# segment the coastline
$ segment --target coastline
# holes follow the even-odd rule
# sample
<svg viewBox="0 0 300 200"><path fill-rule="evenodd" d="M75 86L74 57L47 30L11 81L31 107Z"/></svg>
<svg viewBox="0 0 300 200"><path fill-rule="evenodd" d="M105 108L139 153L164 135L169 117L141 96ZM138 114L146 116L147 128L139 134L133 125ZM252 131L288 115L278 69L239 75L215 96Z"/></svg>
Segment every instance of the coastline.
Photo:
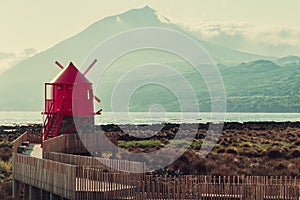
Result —
<svg viewBox="0 0 300 200"><path fill-rule="evenodd" d="M103 130L105 132L118 132L121 136L123 131L122 129L127 130L152 130L158 133L162 131L167 131L171 129L177 128L177 130L181 126L186 126L190 125L194 127L198 126L198 130L207 130L210 124L211 123L184 123L180 124L176 123L168 123L162 124L159 123L155 124L115 124L95 125L95 131ZM255 130L257 131L271 129L279 129L281 130L285 128L300 128L300 122L292 122L288 121L284 122L278 122L272 121L270 122L224 122L223 125L222 131L231 130ZM15 125L0 125L0 139L6 137L9 141L13 141L15 139L20 135L26 131L30 131L38 134L41 129L42 124L33 124L29 124Z"/></svg>

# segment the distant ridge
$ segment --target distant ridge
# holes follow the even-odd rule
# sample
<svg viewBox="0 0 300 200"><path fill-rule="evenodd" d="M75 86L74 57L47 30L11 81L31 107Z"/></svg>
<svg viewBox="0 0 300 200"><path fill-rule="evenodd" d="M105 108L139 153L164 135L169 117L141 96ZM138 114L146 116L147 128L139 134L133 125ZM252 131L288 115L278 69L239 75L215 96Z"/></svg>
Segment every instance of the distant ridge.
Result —
<svg viewBox="0 0 300 200"><path fill-rule="evenodd" d="M172 23L165 17L159 15L155 10L148 6L140 9L133 9L118 15L107 17L94 23L84 30L77 34L30 58L23 61L4 73L0 75L0 90L2 95L0 99L0 110L6 110L24 111L22 110L38 111L42 110L43 104L43 83L51 80L60 70L54 65L54 61L58 60L65 65L71 61L73 61L77 67L96 45L115 34L135 28L148 27L159 27L171 29L187 34L203 46L219 66L225 82L226 91L229 98L228 111L247 111L260 112L258 111L290 112L299 109L299 103L294 102L292 106L286 102L283 104L280 99L273 102L271 107L265 106L265 101L271 102L262 98L255 100L250 100L251 106L247 105L248 101L236 101L241 96L251 96L264 93L266 81L275 81L276 87L266 89L271 96L279 96L283 95L286 97L298 95L298 90L293 87L300 84L295 75L299 73L298 68L294 65L282 70L282 66L286 66L287 60L294 60L297 58L281 58L274 62L274 58L251 54L212 44L201 40L195 37L187 31ZM148 60L168 64L172 63L179 68L183 65L167 55L159 56L151 51L149 56L146 51L137 55L132 55L132 59L124 59L120 61L118 67L125 67ZM199 84L195 82L199 96L199 101L204 108L204 110L208 110L210 106L208 101L201 99L205 95L201 95L203 91ZM131 109L140 110L146 107L143 103L147 104L154 103L145 101L143 98L138 97ZM166 104L169 111L177 111L176 105L170 97L165 97L161 103ZM102 106L109 111L110 106L106 98L108 90L106 91L97 91L97 95L104 99ZM253 83L254 85L250 88L239 81ZM256 75L246 76L242 73L250 73L251 69ZM163 94L163 91L156 90L157 95ZM187 74L192 81L197 78ZM292 84L287 91L286 84ZM117 74L117 71L112 71L111 74ZM143 93L137 95L143 97ZM110 80L108 76L108 84ZM243 76L243 80L239 79Z"/></svg>
<svg viewBox="0 0 300 200"><path fill-rule="evenodd" d="M285 64L285 65L287 64L300 63L300 57L296 56L288 56L280 58L276 61L276 62L283 65Z"/></svg>

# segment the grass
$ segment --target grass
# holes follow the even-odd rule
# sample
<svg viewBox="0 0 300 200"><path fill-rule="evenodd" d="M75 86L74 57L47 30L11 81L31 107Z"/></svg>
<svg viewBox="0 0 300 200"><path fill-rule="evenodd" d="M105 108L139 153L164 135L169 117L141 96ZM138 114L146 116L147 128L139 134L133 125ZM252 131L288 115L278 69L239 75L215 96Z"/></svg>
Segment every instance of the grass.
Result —
<svg viewBox="0 0 300 200"><path fill-rule="evenodd" d="M256 143L258 144L254 144L260 149L265 149L269 148L272 144L271 143L267 144L269 143Z"/></svg>
<svg viewBox="0 0 300 200"><path fill-rule="evenodd" d="M188 148L191 144L191 142L186 140L180 139L182 140L178 139L177 140L173 140L169 141L169 144L167 144L173 147L182 148Z"/></svg>
<svg viewBox="0 0 300 200"><path fill-rule="evenodd" d="M161 147L168 145L174 147L181 148L185 148L200 149L202 145L202 140L195 140L191 142L183 139L172 140L168 142L164 142L160 140L156 139L153 139L149 140L131 141L118 140L118 146L124 148L133 148L137 147L142 148Z"/></svg>
<svg viewBox="0 0 300 200"><path fill-rule="evenodd" d="M253 143L252 143L248 141L245 141L239 144L239 146L243 148L252 148L253 147Z"/></svg>
<svg viewBox="0 0 300 200"><path fill-rule="evenodd" d="M144 148L157 147L161 147L165 145L159 140L151 139L153 140L148 140L132 141L124 141L122 140L118 141L118 145L119 147L130 148L137 148L135 147Z"/></svg>
<svg viewBox="0 0 300 200"><path fill-rule="evenodd" d="M12 172L12 163L11 158L9 161L5 161L1 160L0 163L0 170L5 172L10 173Z"/></svg>
<svg viewBox="0 0 300 200"><path fill-rule="evenodd" d="M166 140L167 141L155 139L150 139L152 140L129 141L119 140L118 142L118 146L124 148L135 148L137 147L142 148L161 147L168 145L172 147L179 148L184 148L196 150L200 150L203 144L203 140L201 139L196 139L192 141L193 142L184 139L180 139ZM212 144L208 141L206 141L205 145L211 145L213 146L215 150L219 149L223 146L219 144ZM239 149L239 148L234 147L230 146L230 148L234 148L238 153ZM251 146L254 145L247 141L247 145Z"/></svg>
<svg viewBox="0 0 300 200"><path fill-rule="evenodd" d="M202 144L202 140L197 140L193 141L193 143L191 144L191 148L198 150L201 148ZM217 147L215 146L215 148L219 148Z"/></svg>

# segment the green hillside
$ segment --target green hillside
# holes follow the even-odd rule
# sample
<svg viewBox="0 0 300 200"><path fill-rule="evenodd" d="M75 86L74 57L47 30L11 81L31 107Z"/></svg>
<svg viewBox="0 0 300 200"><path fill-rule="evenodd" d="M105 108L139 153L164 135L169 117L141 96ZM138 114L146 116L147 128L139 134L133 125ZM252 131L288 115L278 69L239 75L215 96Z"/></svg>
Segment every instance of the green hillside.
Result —
<svg viewBox="0 0 300 200"><path fill-rule="evenodd" d="M231 66L219 65L219 69L222 75L226 91L227 107L227 111L232 112L300 112L300 92L298 88L300 84L300 64L289 66L290 65L278 66L271 61L263 60L259 60L247 63L243 63L239 65L230 67ZM157 89L157 86L148 86L137 92L133 97L131 103L131 107L136 111L146 111L153 104L155 104L157 98L159 97L159 102L162 102L169 111L179 111L178 101L170 94L168 96L166 91L162 88ZM210 111L210 97L204 82L202 79L197 76L196 72L191 71L190 73L184 73L185 77L190 80L197 94L201 111ZM150 104L147 102L152 100Z"/></svg>
<svg viewBox="0 0 300 200"><path fill-rule="evenodd" d="M227 110L234 112L298 112L300 107L299 98L299 63L296 57L290 57L277 59L246 53L208 43L200 40L188 32L169 22L161 22L153 9L146 7L141 9L134 9L118 15L105 18L93 24L83 31L43 52L39 53L28 59L23 61L4 73L0 75L0 89L1 93L0 104L0 110L5 111L11 110L18 111L28 110L33 111L39 111L43 109L43 96L44 82L49 82L61 70L53 64L57 60L66 65L72 60L78 67L96 45L115 34L134 28L147 27L159 27L172 29L187 34L202 45L218 65L224 81L228 103ZM102 100L102 104L97 106L107 111L111 110L111 93L118 78L127 71L136 66L148 63L159 63L168 65L179 71L191 84L198 98L198 102L189 102L193 104L199 103L201 112L210 110L210 98L205 84L201 76L195 72L191 66L183 60L169 53L151 50L144 50L129 54L115 62L106 73L100 83L94 83L96 93ZM147 85L136 91L130 100L130 111L146 111L152 104L161 104L169 111L180 111L179 104L175 96L164 88L154 85ZM168 82L174 81L172 75L163 78ZM156 76L161 74L153 72ZM146 75L140 78L148 77Z"/></svg>

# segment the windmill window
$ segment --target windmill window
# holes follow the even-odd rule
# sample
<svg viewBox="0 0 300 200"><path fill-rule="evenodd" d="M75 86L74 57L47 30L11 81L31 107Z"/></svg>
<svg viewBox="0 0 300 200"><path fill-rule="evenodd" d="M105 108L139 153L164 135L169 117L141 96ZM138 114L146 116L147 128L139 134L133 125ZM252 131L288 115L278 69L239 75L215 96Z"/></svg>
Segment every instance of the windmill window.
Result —
<svg viewBox="0 0 300 200"><path fill-rule="evenodd" d="M46 85L46 99L52 99L53 86L51 85Z"/></svg>
<svg viewBox="0 0 300 200"><path fill-rule="evenodd" d="M92 91L91 90L87 90L87 98L88 100L92 99Z"/></svg>

